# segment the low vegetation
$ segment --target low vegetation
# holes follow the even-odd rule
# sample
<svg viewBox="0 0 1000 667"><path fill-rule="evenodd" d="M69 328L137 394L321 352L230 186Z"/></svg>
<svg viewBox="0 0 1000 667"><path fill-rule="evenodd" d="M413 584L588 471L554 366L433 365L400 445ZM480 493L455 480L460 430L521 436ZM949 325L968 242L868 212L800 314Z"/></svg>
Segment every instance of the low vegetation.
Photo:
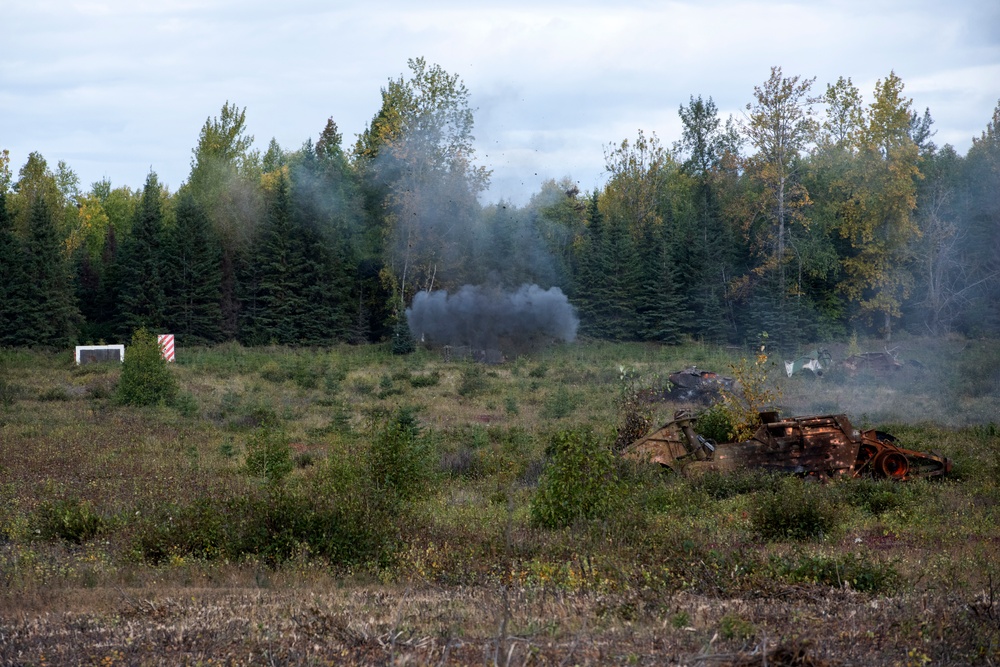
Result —
<svg viewBox="0 0 1000 667"><path fill-rule="evenodd" d="M429 349L395 355L391 345L302 350L231 345L183 349L168 368L170 398L134 401L122 397L145 396L142 383L128 385L128 369L116 363L76 366L68 353L0 351L0 662L5 664L199 662L253 663L624 664L796 664L995 664L1000 657L1000 523L996 508L1000 495L1000 396L988 390L992 364L954 364L960 347L992 357L986 342L901 341L901 353L921 362L887 377L838 375L786 377L755 353L689 344L672 347L580 342L490 366L445 361ZM766 381L758 388L787 413L846 412L856 424L890 431L913 450L933 449L955 460L954 474L945 480L899 484L862 479L823 484L753 472L684 478L621 459L620 432L666 421L683 405L641 396L643 388L662 387L668 373L691 364L731 374L748 354ZM733 428L724 410L714 408L704 422L705 433Z"/></svg>

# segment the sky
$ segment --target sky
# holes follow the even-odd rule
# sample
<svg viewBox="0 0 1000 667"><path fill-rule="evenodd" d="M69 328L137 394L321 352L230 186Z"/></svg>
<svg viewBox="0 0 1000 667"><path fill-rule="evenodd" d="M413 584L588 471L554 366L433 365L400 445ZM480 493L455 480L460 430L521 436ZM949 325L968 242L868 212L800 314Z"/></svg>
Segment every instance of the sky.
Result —
<svg viewBox="0 0 1000 667"><path fill-rule="evenodd" d="M332 117L350 148L378 110L387 80L409 75L407 59L421 57L462 79L475 112L476 162L492 170L492 186L485 199L523 204L548 179L572 179L585 193L605 183L604 155L609 146L652 132L668 147L682 136L678 109L693 97L713 98L722 118L742 119L755 91L778 65L786 77L816 78L812 92L820 94L840 77L850 78L869 102L877 81L895 71L916 111L930 110L937 145L951 144L963 155L990 121L1000 98L1000 3L995 0L711 0L523 1L338 2L327 0L0 0L0 150L9 149L14 178L30 152L39 152L53 169L62 160L79 176L82 190L105 178L116 186L140 188L151 170L174 192L188 177L200 128L228 102L246 110L247 131L263 153L272 137L287 151L316 138Z"/></svg>

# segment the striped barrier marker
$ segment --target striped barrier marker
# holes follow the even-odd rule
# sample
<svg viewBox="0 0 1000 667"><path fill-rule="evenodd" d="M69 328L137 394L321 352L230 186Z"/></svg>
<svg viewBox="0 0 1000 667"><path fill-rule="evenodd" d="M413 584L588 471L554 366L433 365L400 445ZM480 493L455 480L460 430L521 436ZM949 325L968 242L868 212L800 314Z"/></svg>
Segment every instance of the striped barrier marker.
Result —
<svg viewBox="0 0 1000 667"><path fill-rule="evenodd" d="M175 353L174 334L163 334L158 336L158 342L163 358L170 362L175 362Z"/></svg>

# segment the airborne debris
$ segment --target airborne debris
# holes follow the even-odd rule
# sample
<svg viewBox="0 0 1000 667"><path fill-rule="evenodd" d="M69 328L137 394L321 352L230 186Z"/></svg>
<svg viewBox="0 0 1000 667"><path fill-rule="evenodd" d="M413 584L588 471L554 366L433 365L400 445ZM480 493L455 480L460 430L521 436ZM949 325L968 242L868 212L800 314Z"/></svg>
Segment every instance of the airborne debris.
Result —
<svg viewBox="0 0 1000 667"><path fill-rule="evenodd" d="M652 462L686 474L697 474L708 471L726 472L748 468L820 478L872 476L897 480L941 476L951 472L952 461L934 453L914 451L897 446L894 436L875 430L862 431L854 427L845 414L781 418L777 412L760 412L760 426L752 438L748 441L715 444L695 432L696 418L686 411L679 411L672 420L653 433L629 445L623 452L624 457Z"/></svg>

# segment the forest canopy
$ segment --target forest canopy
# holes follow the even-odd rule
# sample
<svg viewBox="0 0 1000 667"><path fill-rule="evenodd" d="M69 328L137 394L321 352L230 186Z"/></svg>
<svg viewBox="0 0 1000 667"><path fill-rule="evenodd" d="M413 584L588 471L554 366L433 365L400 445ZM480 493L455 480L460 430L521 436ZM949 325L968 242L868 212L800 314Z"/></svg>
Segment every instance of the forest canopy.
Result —
<svg viewBox="0 0 1000 667"><path fill-rule="evenodd" d="M669 144L641 128L634 137L609 137L603 158L608 182L591 192L581 192L570 179L544 182L525 205L483 201L491 170L477 161L470 93L458 76L420 58L409 60L407 73L388 80L369 126L347 146L333 117L297 148L283 148L273 138L262 153L247 126L247 110L229 101L205 121L192 152L190 177L173 193L151 171L140 189L103 180L83 190L71 166L32 152L15 173L7 151L0 150L0 346L48 346L124 342L139 328L175 334L181 346L235 340L245 344L322 345L386 340L398 332L417 293L476 286L513 293L525 286L561 290L579 317L579 334L593 338L671 343L686 339L743 344L765 331L781 349L858 332L890 338L894 333L995 335L1000 328L1000 103L965 155L935 143L931 111L915 109L894 71L863 93L846 77L825 85L772 68L768 78L752 90L741 118L721 118L711 97L694 95L678 109L683 131Z"/></svg>

